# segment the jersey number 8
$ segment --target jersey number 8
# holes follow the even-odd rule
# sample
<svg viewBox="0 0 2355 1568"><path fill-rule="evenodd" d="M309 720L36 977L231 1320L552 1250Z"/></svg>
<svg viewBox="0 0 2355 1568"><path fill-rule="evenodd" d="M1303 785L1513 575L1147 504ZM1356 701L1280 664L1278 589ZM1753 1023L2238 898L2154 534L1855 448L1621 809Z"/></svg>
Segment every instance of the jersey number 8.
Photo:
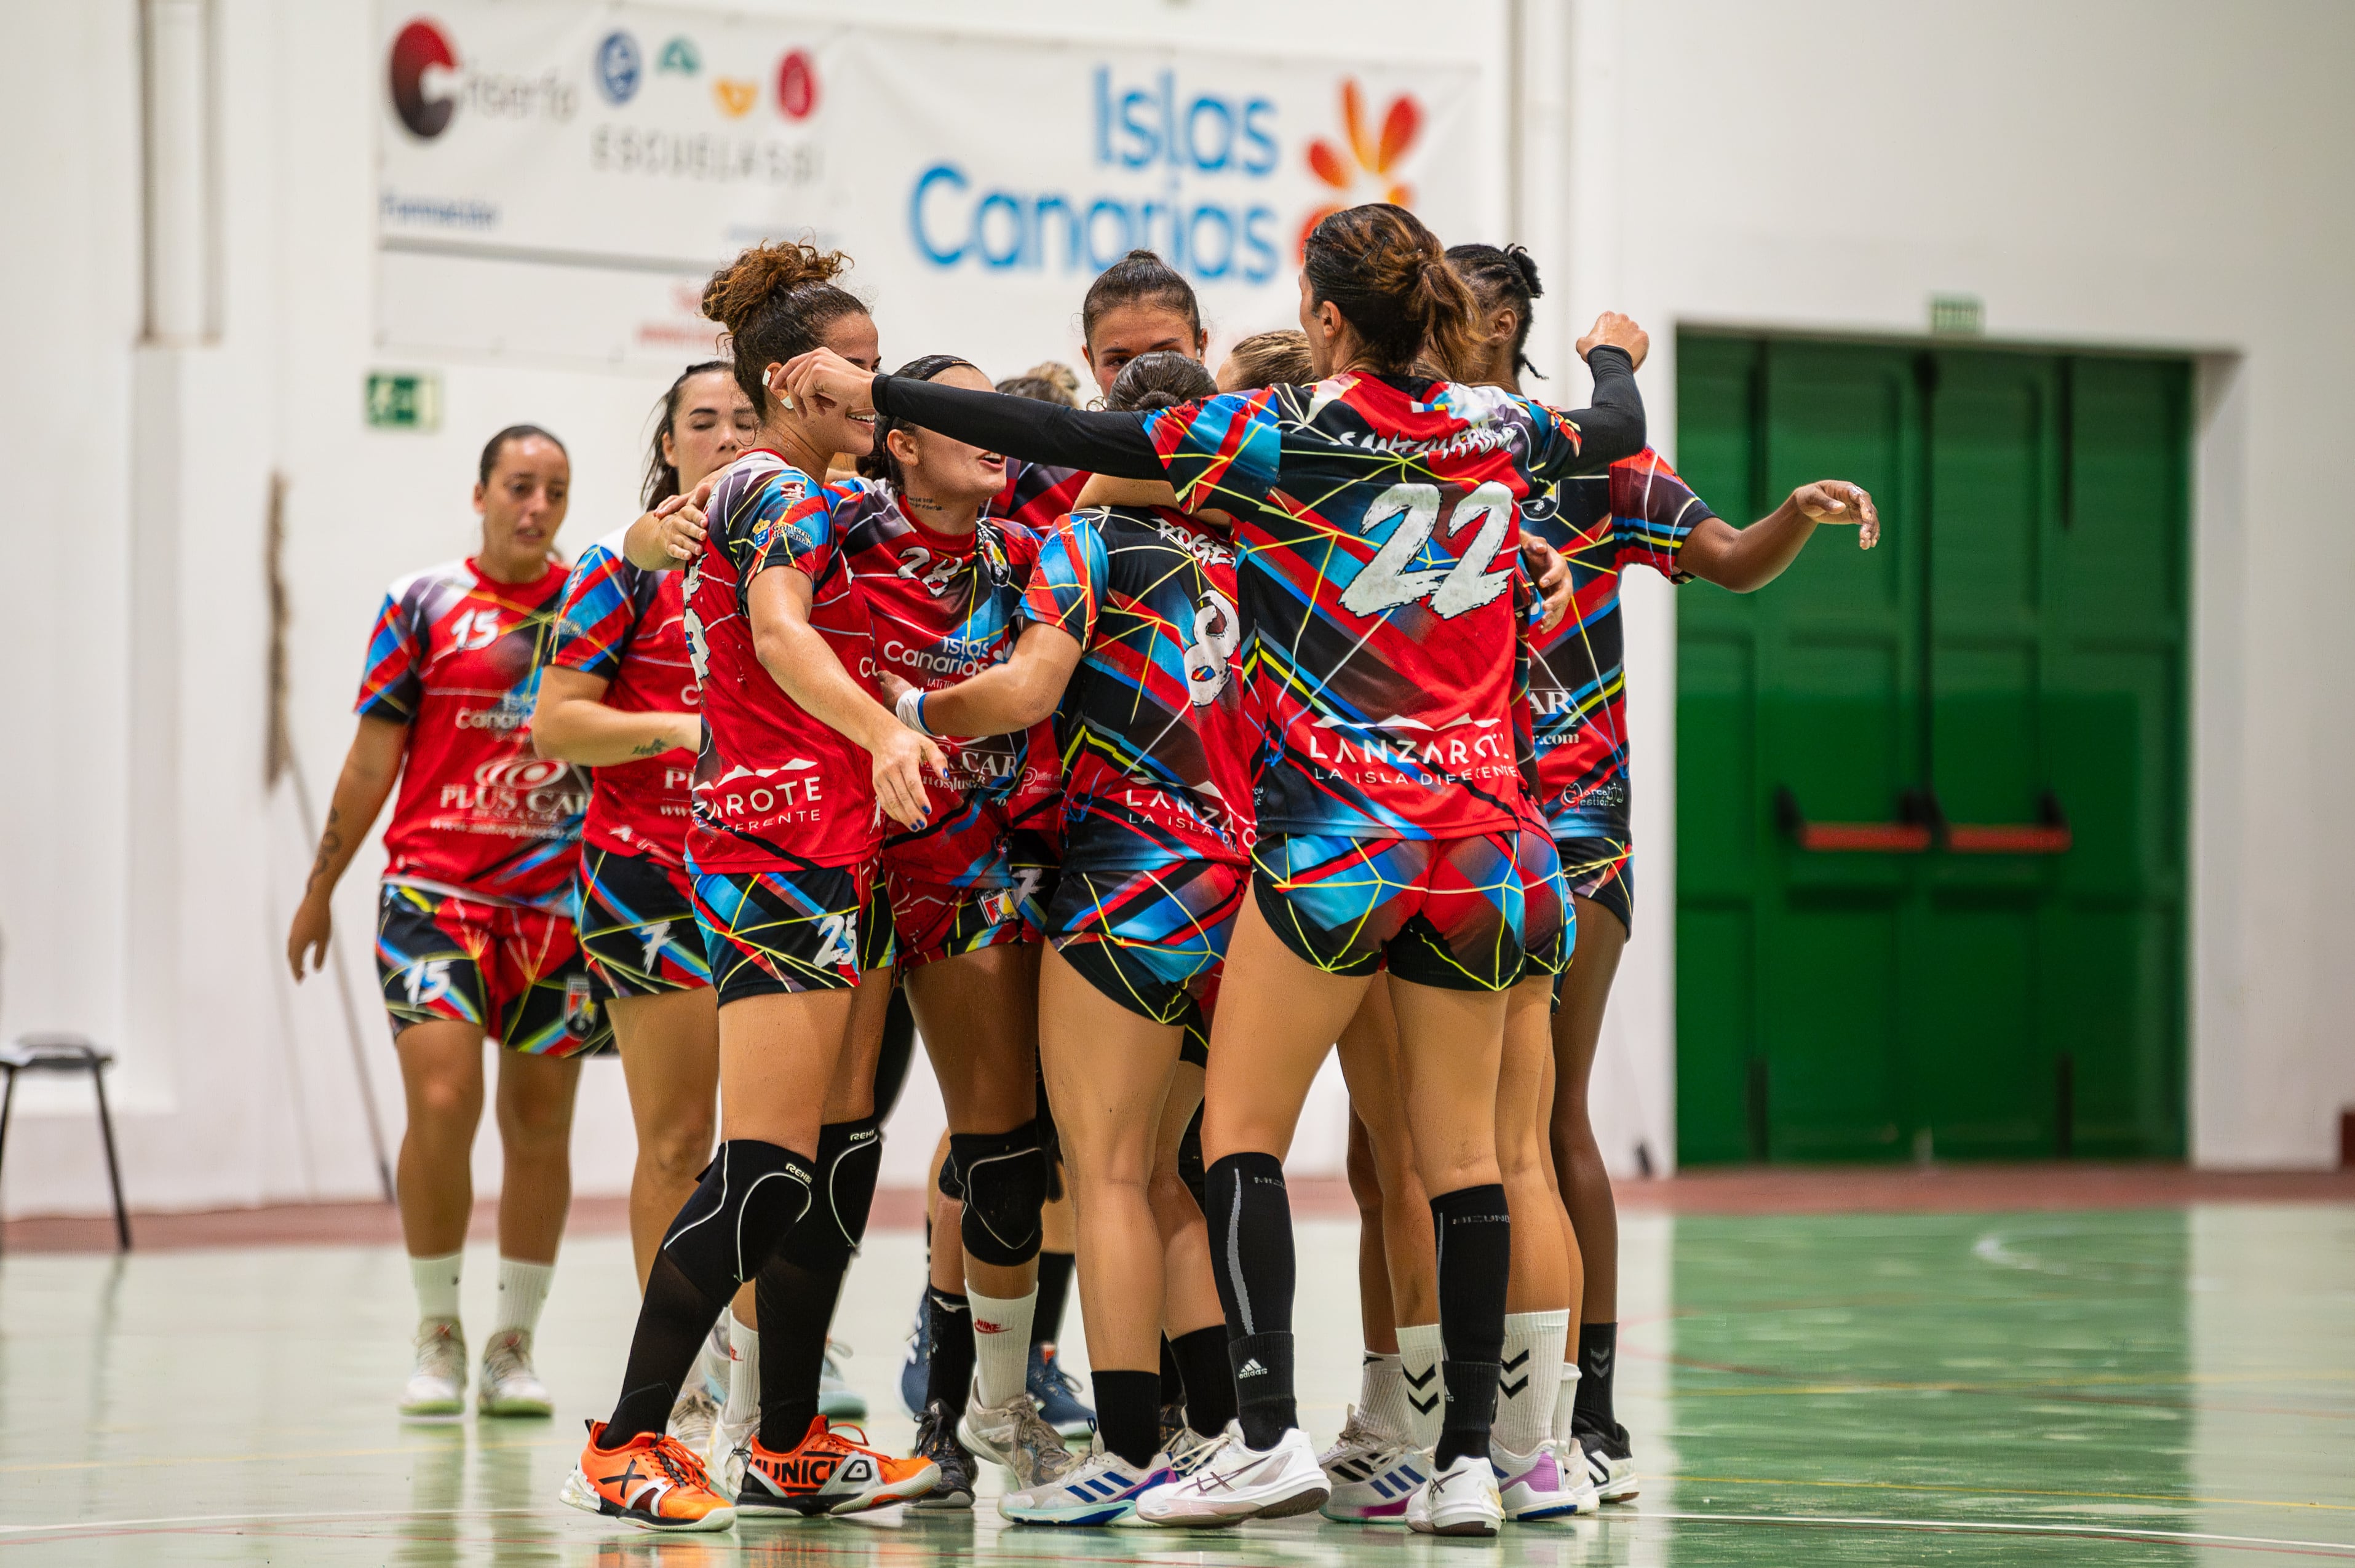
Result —
<svg viewBox="0 0 2355 1568"><path fill-rule="evenodd" d="M1214 703L1227 686L1231 661L1241 641L1238 609L1227 597L1215 589L1207 589L1193 616L1193 640L1183 648L1183 660L1192 705L1199 707Z"/></svg>
<svg viewBox="0 0 2355 1568"><path fill-rule="evenodd" d="M1441 619L1451 619L1495 601L1510 583L1510 570L1491 575L1491 567L1510 534L1515 514L1512 493L1503 483L1492 481L1479 484L1456 501L1447 519L1446 537L1457 537L1476 517L1480 525L1459 558L1450 565L1410 569L1439 527L1443 499L1439 485L1410 482L1392 485L1370 503L1359 527L1369 535L1392 518L1398 519L1397 528L1341 592L1340 604L1359 616L1377 617L1397 608L1426 599Z"/></svg>

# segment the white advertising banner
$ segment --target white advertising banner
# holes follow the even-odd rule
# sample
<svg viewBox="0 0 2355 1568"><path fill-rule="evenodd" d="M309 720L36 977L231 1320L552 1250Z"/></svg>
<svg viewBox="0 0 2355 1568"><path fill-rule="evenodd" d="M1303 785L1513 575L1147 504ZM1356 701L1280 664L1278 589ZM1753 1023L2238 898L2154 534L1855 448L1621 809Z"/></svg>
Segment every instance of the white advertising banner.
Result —
<svg viewBox="0 0 2355 1568"><path fill-rule="evenodd" d="M1089 278L1135 246L1154 248L1194 280L1220 339L1294 321L1300 237L1326 208L1385 198L1411 205L1445 238L1494 238L1497 181L1480 164L1479 70L1465 64L1318 63L1191 48L1024 40L811 23L670 6L456 0L425 15L395 5L379 11L387 75L378 159L378 341L410 349L666 367L710 350L715 330L697 313L701 283L717 264L760 239L811 236L856 258L847 281L874 305L889 364L933 351L965 354L996 376L1073 352L1078 305Z"/></svg>

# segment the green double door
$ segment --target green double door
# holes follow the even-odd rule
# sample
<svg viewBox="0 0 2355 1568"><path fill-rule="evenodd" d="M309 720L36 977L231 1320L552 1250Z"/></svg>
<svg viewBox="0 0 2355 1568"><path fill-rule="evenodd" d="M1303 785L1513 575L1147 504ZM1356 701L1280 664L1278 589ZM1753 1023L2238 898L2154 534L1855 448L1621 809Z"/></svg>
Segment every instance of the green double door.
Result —
<svg viewBox="0 0 2355 1568"><path fill-rule="evenodd" d="M1798 482L1845 477L1870 488L1884 520L1881 547L1861 554L1849 529L1823 529L1783 578L1749 597L1695 583L1678 596L1678 1084L1680 1160L2180 1156L2184 1142L2185 738L2190 366L2181 361L1684 334L1678 340L1678 467L1711 507L1738 524L1764 515Z"/></svg>

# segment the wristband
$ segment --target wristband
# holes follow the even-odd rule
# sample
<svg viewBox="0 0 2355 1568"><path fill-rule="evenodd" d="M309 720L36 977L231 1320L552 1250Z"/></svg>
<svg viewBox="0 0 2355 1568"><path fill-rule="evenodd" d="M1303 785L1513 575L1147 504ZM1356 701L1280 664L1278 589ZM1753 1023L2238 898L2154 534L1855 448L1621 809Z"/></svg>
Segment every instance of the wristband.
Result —
<svg viewBox="0 0 2355 1568"><path fill-rule="evenodd" d="M928 736L932 736L923 721L922 710L925 693L919 689L911 688L900 695L895 705L895 714L900 722L914 732Z"/></svg>

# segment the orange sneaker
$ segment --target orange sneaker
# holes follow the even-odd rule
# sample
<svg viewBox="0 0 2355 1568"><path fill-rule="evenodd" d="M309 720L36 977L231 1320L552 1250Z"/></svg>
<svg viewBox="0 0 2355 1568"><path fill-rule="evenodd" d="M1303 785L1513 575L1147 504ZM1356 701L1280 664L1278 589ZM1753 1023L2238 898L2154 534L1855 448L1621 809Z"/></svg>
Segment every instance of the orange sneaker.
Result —
<svg viewBox="0 0 2355 1568"><path fill-rule="evenodd" d="M843 1515L882 1508L922 1496L935 1486L940 1471L929 1458L898 1458L867 1446L864 1430L852 1426L836 1427L822 1415L814 1419L799 1446L782 1454L763 1447L755 1435L748 1443L743 1479L735 1505L745 1515ZM858 1442L844 1434L856 1433Z"/></svg>
<svg viewBox="0 0 2355 1568"><path fill-rule="evenodd" d="M575 1471L560 1494L563 1501L604 1517L622 1519L645 1529L663 1531L719 1531L731 1527L736 1511L713 1486L703 1465L684 1444L660 1432L641 1435L610 1449L599 1446L607 1424L592 1421Z"/></svg>

